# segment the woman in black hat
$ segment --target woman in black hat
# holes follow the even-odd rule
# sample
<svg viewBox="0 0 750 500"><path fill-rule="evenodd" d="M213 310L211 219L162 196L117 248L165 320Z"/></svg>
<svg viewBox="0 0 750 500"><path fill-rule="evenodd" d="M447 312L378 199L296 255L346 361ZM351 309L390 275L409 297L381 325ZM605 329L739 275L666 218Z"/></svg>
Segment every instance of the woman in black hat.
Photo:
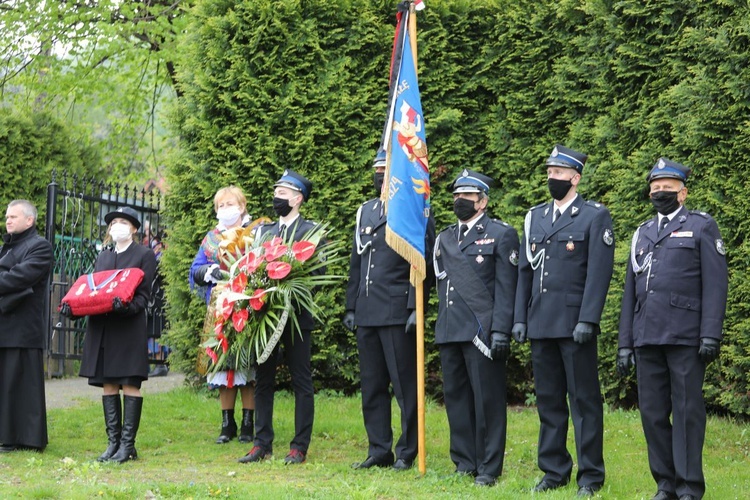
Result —
<svg viewBox="0 0 750 500"><path fill-rule="evenodd" d="M141 225L136 211L128 207L122 207L104 216L108 227L104 243L105 247L96 260L94 272L119 269L140 268L145 274L131 302L125 304L118 298L113 298L113 312L89 317L85 337L80 376L88 377L90 385L102 387L104 415L109 444L106 450L97 460L104 461L124 462L136 458L135 440L140 421L143 399L140 392L141 383L148 378L147 321L145 312L156 268L154 253L147 247L134 242L132 238ZM121 403L120 389L124 395Z"/></svg>

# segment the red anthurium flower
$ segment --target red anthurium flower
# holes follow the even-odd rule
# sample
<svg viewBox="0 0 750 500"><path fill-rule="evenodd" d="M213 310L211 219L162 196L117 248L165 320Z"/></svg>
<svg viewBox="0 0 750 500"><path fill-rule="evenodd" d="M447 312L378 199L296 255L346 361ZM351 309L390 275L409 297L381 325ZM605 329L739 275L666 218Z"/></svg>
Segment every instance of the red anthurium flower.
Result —
<svg viewBox="0 0 750 500"><path fill-rule="evenodd" d="M231 282L231 289L233 292L240 293L244 292L245 288L246 288L248 279L247 280L247 275L240 271Z"/></svg>
<svg viewBox="0 0 750 500"><path fill-rule="evenodd" d="M262 251L258 251L258 250L245 254L239 262L238 266L240 270L248 274L252 274L260 265L263 262Z"/></svg>
<svg viewBox="0 0 750 500"><path fill-rule="evenodd" d="M247 322L248 318L248 310L244 307L238 311L235 311L232 316L232 322L234 327L237 332L241 332L244 328Z"/></svg>
<svg viewBox="0 0 750 500"><path fill-rule="evenodd" d="M256 289L253 295L251 296L249 301L252 308L256 311L260 311L263 307L265 303L265 298L266 290L262 289Z"/></svg>
<svg viewBox="0 0 750 500"><path fill-rule="evenodd" d="M311 242L305 240L296 242L292 246L292 250L294 254L296 260L300 262L304 262L308 260L314 253L316 249L316 245Z"/></svg>
<svg viewBox="0 0 750 500"><path fill-rule="evenodd" d="M233 303L229 301L228 297L223 297L220 304L218 308L217 306L217 311L221 311L222 319L226 321L231 315L233 310Z"/></svg>
<svg viewBox="0 0 750 500"><path fill-rule="evenodd" d="M216 353L210 347L206 347L206 353L211 359L214 364L218 362L218 357Z"/></svg>
<svg viewBox="0 0 750 500"><path fill-rule="evenodd" d="M280 237L276 236L270 240L263 243L262 242L262 247L266 249L267 250L273 247L280 246L283 242L283 241Z"/></svg>
<svg viewBox="0 0 750 500"><path fill-rule="evenodd" d="M267 266L266 270L269 278L276 280L280 280L286 277L290 272L292 268L291 264L281 261L274 262L270 262Z"/></svg>
<svg viewBox="0 0 750 500"><path fill-rule="evenodd" d="M267 262L271 262L275 260L283 255L287 252L288 248L286 245L279 245L266 249L265 258Z"/></svg>
<svg viewBox="0 0 750 500"><path fill-rule="evenodd" d="M228 349L228 342L226 336L222 334L218 334L217 337L220 343L223 352L226 353Z"/></svg>

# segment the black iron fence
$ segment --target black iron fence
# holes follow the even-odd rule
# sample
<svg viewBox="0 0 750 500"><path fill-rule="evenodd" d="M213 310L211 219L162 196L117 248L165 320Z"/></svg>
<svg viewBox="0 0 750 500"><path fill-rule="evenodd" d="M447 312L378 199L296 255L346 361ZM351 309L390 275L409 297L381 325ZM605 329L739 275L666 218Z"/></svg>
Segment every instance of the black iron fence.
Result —
<svg viewBox="0 0 750 500"><path fill-rule="evenodd" d="M131 207L140 214L141 226L138 242L150 246L156 253L160 251L163 237L163 227L160 216L161 194L158 190L148 191L118 183L106 183L92 179L79 179L76 175L70 176L65 171L58 177L54 171L47 192L46 238L53 244L55 260L50 289L49 326L46 349L47 359L47 377L57 377L74 373L75 361L81 358L87 318L71 320L59 314L58 307L61 299L79 276L93 271L96 258L101 250L107 227L103 217L109 212L121 206ZM149 319L149 350L150 362L155 364L164 363L164 350L158 340L164 327L163 298L159 273L158 272L148 312Z"/></svg>

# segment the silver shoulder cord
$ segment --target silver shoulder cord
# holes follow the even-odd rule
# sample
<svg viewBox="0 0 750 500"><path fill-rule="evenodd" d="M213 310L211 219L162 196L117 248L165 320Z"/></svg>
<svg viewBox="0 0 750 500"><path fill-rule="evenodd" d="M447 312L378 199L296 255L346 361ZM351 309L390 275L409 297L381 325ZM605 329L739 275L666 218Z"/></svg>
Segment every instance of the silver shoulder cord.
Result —
<svg viewBox="0 0 750 500"><path fill-rule="evenodd" d="M443 270L439 270L437 261L437 257L439 254L438 250L440 242L440 235L439 233L435 240L433 251L433 264L435 275L438 280L443 280L446 276L446 272Z"/></svg>
<svg viewBox="0 0 750 500"><path fill-rule="evenodd" d="M648 291L650 274L652 262L652 256L653 252L650 252L645 256L641 265L638 264L636 258L636 245L639 237L640 227L635 231L631 243L630 258L631 256L631 264L633 271L636 275L646 272L646 289Z"/></svg>
<svg viewBox="0 0 750 500"><path fill-rule="evenodd" d="M543 289L544 264L546 253L546 248L541 248L534 257L531 252L529 240L531 225L532 213L531 209L526 215L524 223L524 234L526 242L525 248L527 260L530 264L531 268L535 271L541 266L539 274L539 281L540 293Z"/></svg>
<svg viewBox="0 0 750 500"><path fill-rule="evenodd" d="M361 241L360 232L360 225L362 209L364 205L360 205L356 214L355 237L356 250L359 255L364 254L372 245L372 240L363 245ZM371 260L372 252L368 252L368 259L365 285L366 291L366 296L369 296L369 276L370 278Z"/></svg>

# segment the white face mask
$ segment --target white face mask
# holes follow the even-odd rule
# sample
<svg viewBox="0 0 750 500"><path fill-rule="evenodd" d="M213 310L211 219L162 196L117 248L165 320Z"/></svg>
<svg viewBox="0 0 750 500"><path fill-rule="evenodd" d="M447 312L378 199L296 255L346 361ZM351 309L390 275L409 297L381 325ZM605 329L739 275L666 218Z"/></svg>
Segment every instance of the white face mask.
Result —
<svg viewBox="0 0 750 500"><path fill-rule="evenodd" d="M127 241L131 239L132 235L130 227L128 224L120 223L115 223L110 226L109 233L110 236L114 242L119 243Z"/></svg>
<svg viewBox="0 0 750 500"><path fill-rule="evenodd" d="M235 206L231 206L217 209L216 216L220 223L225 226L228 227L236 223L240 217L241 213L239 207Z"/></svg>

